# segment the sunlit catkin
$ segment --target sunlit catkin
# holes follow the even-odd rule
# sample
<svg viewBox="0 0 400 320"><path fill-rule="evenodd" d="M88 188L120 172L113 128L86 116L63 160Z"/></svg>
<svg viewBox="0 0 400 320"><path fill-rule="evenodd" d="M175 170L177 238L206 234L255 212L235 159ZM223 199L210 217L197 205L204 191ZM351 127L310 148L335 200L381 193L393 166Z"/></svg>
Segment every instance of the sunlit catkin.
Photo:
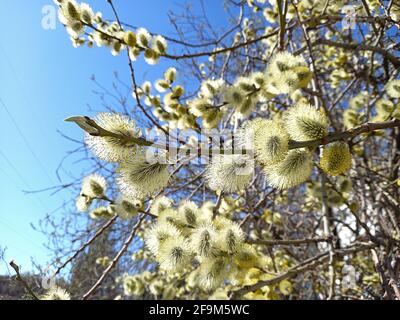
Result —
<svg viewBox="0 0 400 320"><path fill-rule="evenodd" d="M59 287L55 286L51 288L45 293L45 294L41 296L40 300L70 300L71 298L69 293L65 290Z"/></svg>
<svg viewBox="0 0 400 320"><path fill-rule="evenodd" d="M266 70L266 77L270 85L270 91L276 94L284 93L283 94L291 93L300 88L306 87L312 78L312 73L309 69L304 59L300 56L296 56L288 52L278 52L271 60Z"/></svg>
<svg viewBox="0 0 400 320"><path fill-rule="evenodd" d="M239 246L243 243L244 239L244 235L238 224L231 221L228 221L223 228L218 231L217 242L219 248L227 253L232 254L236 252Z"/></svg>
<svg viewBox="0 0 400 320"><path fill-rule="evenodd" d="M181 236L172 238L168 238L160 244L158 252L158 260L162 269L170 271L179 271L185 267L190 260L190 251L188 242Z"/></svg>
<svg viewBox="0 0 400 320"><path fill-rule="evenodd" d="M310 176L312 171L313 165L311 155L307 150L301 149L290 150L284 160L280 162L275 165L265 167L264 170L268 181L270 185L281 190L285 189L290 188L299 184L306 181Z"/></svg>
<svg viewBox="0 0 400 320"><path fill-rule="evenodd" d="M244 189L252 180L254 169L254 164L250 158L250 157L243 155L217 155L213 157L211 164L207 168L206 178L209 186L212 190L217 190L229 192L237 192Z"/></svg>
<svg viewBox="0 0 400 320"><path fill-rule="evenodd" d="M391 80L391 81L387 83L386 87L386 91L389 96L393 98L400 98L400 80Z"/></svg>
<svg viewBox="0 0 400 320"><path fill-rule="evenodd" d="M124 194L128 197L135 198L141 198L154 193L160 190L168 185L169 175L168 164L158 162L148 158L146 155L141 154L133 157L123 162L118 169L119 175L117 182L123 194Z"/></svg>
<svg viewBox="0 0 400 320"><path fill-rule="evenodd" d="M282 160L286 155L288 151L289 135L285 129L279 121L269 120L263 123L257 131L257 132L254 136L254 147L256 156L259 161L265 164L272 164Z"/></svg>
<svg viewBox="0 0 400 320"><path fill-rule="evenodd" d="M156 223L146 231L145 242L147 247L153 255L157 256L160 244L163 244L166 239L171 238L176 238L181 236L181 232L173 225L169 223Z"/></svg>
<svg viewBox="0 0 400 320"><path fill-rule="evenodd" d="M224 280L229 273L231 268L230 264L230 260L224 257L220 257L214 258L203 259L200 268L199 272L200 278L200 282L205 289L214 289L220 285Z"/></svg>
<svg viewBox="0 0 400 320"><path fill-rule="evenodd" d="M183 223L190 226L195 226L197 223L197 221L200 216L200 214L198 206L192 201L183 201L178 208L178 213L182 222Z"/></svg>
<svg viewBox="0 0 400 320"><path fill-rule="evenodd" d="M115 209L118 216L122 219L129 219L135 217L139 213L138 210L137 205L136 207L135 202L125 197L120 197L116 202Z"/></svg>
<svg viewBox="0 0 400 320"><path fill-rule="evenodd" d="M193 230L191 237L191 244L192 250L200 256L205 258L213 256L216 250L215 246L216 236L217 236L216 231L213 226L209 223L204 223Z"/></svg>
<svg viewBox="0 0 400 320"><path fill-rule="evenodd" d="M320 166L326 173L332 176L336 176L342 174L346 172L350 169L351 165L351 159L352 159L348 144L344 142L335 142L328 145L324 146L321 150Z"/></svg>
<svg viewBox="0 0 400 320"><path fill-rule="evenodd" d="M132 140L141 136L134 121L128 117L117 113L101 113L94 119L99 126L115 135L116 136L93 136L86 133L85 142L97 157L108 162L117 162L125 159L133 154L137 149L137 144Z"/></svg>
<svg viewBox="0 0 400 320"><path fill-rule="evenodd" d="M81 16L80 8L76 1L74 0L66 0L68 1L63 1L60 5L60 7L59 16L62 23L66 24L71 23L71 22L80 20Z"/></svg>
<svg viewBox="0 0 400 320"><path fill-rule="evenodd" d="M151 204L150 209L150 213L152 213L154 215L158 216L165 210L172 207L173 201L169 198L165 196L160 196L153 200L153 201Z"/></svg>
<svg viewBox="0 0 400 320"><path fill-rule="evenodd" d="M317 139L325 137L328 133L328 121L326 116L324 112L315 108L309 104L299 104L295 106L288 109L284 116L285 125L286 129L289 133L292 139L300 141L304 141Z"/></svg>
<svg viewBox="0 0 400 320"><path fill-rule="evenodd" d="M99 207L94 209L89 213L90 218L95 219L99 219L110 218L112 215L112 213L110 209L106 207L102 206Z"/></svg>
<svg viewBox="0 0 400 320"><path fill-rule="evenodd" d="M92 202L92 198L91 198L84 196L80 195L76 200L75 204L78 211L81 212L86 212L89 208Z"/></svg>
<svg viewBox="0 0 400 320"><path fill-rule="evenodd" d="M95 173L88 176L83 179L82 186L81 194L84 196L91 198L100 198L104 196L107 186L105 178L100 175Z"/></svg>

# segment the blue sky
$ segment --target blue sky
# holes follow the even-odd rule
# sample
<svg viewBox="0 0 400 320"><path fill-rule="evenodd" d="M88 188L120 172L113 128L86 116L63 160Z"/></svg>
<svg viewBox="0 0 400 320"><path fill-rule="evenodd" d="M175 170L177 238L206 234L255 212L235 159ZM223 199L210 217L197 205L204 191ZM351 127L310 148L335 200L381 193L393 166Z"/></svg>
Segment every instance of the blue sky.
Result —
<svg viewBox="0 0 400 320"><path fill-rule="evenodd" d="M120 77L129 83L125 56L113 57L106 48L73 48L63 27L57 22L56 30L44 30L41 24L43 6L53 4L51 0L20 1L1 0L2 17L0 24L0 193L1 200L0 213L0 247L7 247L6 260L14 259L26 271L31 269L31 257L43 265L47 261L49 252L43 245L46 239L39 233L32 229L31 223L35 224L48 213L58 208L63 202L71 199L71 193L67 190L51 196L49 192L30 194L25 194L22 190L36 190L60 184L55 173L56 168L67 151L73 149L76 145L60 136L57 129L76 139L81 139L82 135L81 130L69 123L62 122L66 117L79 114L87 114L87 104L101 108L99 100L91 91L96 88L90 78L93 73L101 83L111 85L113 71L118 71ZM168 22L167 11L172 10L180 10L180 0L150 0L146 1L114 0L123 20L137 26L145 27L156 33L169 34L172 29ZM137 78L140 83L145 79L154 80L164 71L164 62L154 68L141 61L135 62L135 67L138 72ZM210 14L210 20L223 25L221 15L223 8L223 1L205 0L205 8ZM105 1L88 1L95 11L103 11L103 17L111 17L111 13ZM64 168L66 173L78 175L88 164L69 162ZM0 262L0 274L7 273L6 263ZM70 182L69 178L64 174L62 183ZM52 214L61 215L66 213L59 210Z"/></svg>

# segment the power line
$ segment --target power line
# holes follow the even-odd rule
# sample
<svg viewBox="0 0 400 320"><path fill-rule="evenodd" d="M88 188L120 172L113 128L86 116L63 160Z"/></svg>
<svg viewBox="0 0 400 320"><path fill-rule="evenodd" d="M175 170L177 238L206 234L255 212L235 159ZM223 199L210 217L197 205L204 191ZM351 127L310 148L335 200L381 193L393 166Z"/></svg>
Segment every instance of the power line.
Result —
<svg viewBox="0 0 400 320"><path fill-rule="evenodd" d="M27 181L14 165L2 151L0 149L0 154L7 163L13 170L14 172L26 187L30 188L29 183Z"/></svg>
<svg viewBox="0 0 400 320"><path fill-rule="evenodd" d="M43 246L39 244L35 241L32 241L32 239L28 237L13 227L10 223L11 222L7 220L3 217L0 217L0 224L1 224L6 227L7 227L7 229L13 232L18 235L26 241L33 245L41 250L45 249L44 248Z"/></svg>
<svg viewBox="0 0 400 320"><path fill-rule="evenodd" d="M47 171L34 150L20 128L18 124L9 110L4 103L4 102L0 96L0 103L6 112L12 122L17 130L19 134L24 142L24 143L38 164L49 180L52 184L54 183L51 178Z"/></svg>
<svg viewBox="0 0 400 320"><path fill-rule="evenodd" d="M0 149L0 155L6 162L11 168L21 181L26 188L31 189L33 189L32 188L28 182L24 177L14 165L2 151ZM35 197L46 211L50 210L40 197L39 198L36 194ZM7 173L3 171L6 175Z"/></svg>
<svg viewBox="0 0 400 320"><path fill-rule="evenodd" d="M4 173L3 174L8 180L9 182L10 180L17 190L21 190L22 189L19 183L10 175L4 169L0 167L0 173ZM49 210L45 208L45 206L44 202L42 202L40 198L35 196L35 198L28 197L31 202L40 210L47 210L45 211Z"/></svg>
<svg viewBox="0 0 400 320"><path fill-rule="evenodd" d="M0 43L0 50L5 58L5 60L7 63L23 97L27 106L28 106L29 110L32 110L32 104L26 93L26 91L16 71L12 62L7 54L7 53ZM30 151L33 155L36 160L50 182L50 183L54 185L54 181L48 173L45 167L36 154L26 138L22 138ZM32 115L35 119L36 123L41 124L37 126L37 127L44 139L48 138L43 130L42 118L38 118L36 113L34 111ZM58 193L57 197L62 201L64 200ZM17 123L14 119L13 123L18 127ZM24 137L21 130L19 130L20 134ZM3 101L3 106L8 110L4 103ZM12 114L8 111L8 113L12 118Z"/></svg>
<svg viewBox="0 0 400 320"><path fill-rule="evenodd" d="M28 243L36 245L34 246L38 248L41 250L46 249L42 246L40 246L32 241L31 239L27 239L23 234L19 232L7 223L3 221L0 221L0 227L4 227L20 237L20 238L24 238L25 240L29 240ZM9 243L5 246L7 247L11 247L27 256L32 257L33 253L33 252L26 248L22 248L19 246L18 246L13 243Z"/></svg>
<svg viewBox="0 0 400 320"><path fill-rule="evenodd" d="M0 40L0 50L5 58L5 62L6 61L17 84L19 88L20 93L21 92L26 104L29 108L29 110L32 110L32 104L27 96L26 91L23 86L21 81L10 59L5 50L2 46ZM38 130L42 133L43 138L46 138L46 134L43 130L44 126L40 118L37 117L37 113L34 112L30 115L35 118L36 123L38 123L41 125L37 126Z"/></svg>

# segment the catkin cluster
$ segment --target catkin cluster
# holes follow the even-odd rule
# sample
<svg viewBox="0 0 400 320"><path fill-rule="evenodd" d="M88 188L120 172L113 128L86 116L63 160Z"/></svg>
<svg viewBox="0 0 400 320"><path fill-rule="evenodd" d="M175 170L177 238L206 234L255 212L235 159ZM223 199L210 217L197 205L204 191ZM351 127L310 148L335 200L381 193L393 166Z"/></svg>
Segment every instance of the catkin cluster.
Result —
<svg viewBox="0 0 400 320"><path fill-rule="evenodd" d="M87 44L90 48L95 44L99 47L105 46L110 48L112 55L118 55L122 50L127 49L131 60L136 60L142 53L146 62L152 65L158 63L160 56L165 55L167 51L168 45L166 41L162 36L158 35L153 36L145 28L138 28L135 32L131 30L125 31L118 22L109 22L104 20L100 12L94 13L91 7L85 3L78 4L75 0L54 0L59 6L59 20L64 24L74 46L77 47Z"/></svg>
<svg viewBox="0 0 400 320"><path fill-rule="evenodd" d="M196 276L199 284L206 289L217 289L225 280L235 284L249 268L262 266L262 257L251 245L244 243L244 235L239 225L227 218L219 215L213 219L213 209L206 205L199 208L193 201L184 201L176 209L172 205L172 201L164 196L155 200L151 207L151 212L157 216L157 222L145 232L145 239L146 245L159 263L162 270L173 272L190 272L193 265L200 265L196 270Z"/></svg>

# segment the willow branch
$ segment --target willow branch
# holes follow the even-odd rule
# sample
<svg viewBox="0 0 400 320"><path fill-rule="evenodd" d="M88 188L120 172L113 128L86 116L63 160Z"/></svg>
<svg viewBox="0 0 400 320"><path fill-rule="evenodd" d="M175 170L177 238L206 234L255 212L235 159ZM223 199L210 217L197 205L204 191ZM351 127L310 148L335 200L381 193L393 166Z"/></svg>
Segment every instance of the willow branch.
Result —
<svg viewBox="0 0 400 320"><path fill-rule="evenodd" d="M328 244L329 262L329 285L328 300L330 300L334 297L335 291L335 271L334 267L335 259L335 250L331 235L331 223L329 215L329 208L327 199L326 182L326 176L324 172L321 172L321 194L323 221L323 228L325 236L331 239Z"/></svg>
<svg viewBox="0 0 400 320"><path fill-rule="evenodd" d="M348 130L338 133L330 133L325 137L320 139L305 141L295 141L293 140L289 142L289 149L303 148L308 147L317 147L321 145L325 145L337 141L350 139L362 134L372 132L377 130L400 127L400 120L395 119L383 122L368 122ZM132 142L140 146L151 146L157 148L166 150L178 154L183 149L176 147L172 147L169 143L163 144L159 144L149 141L142 137L134 137L121 135L121 134L108 131L102 128L92 119L86 116L75 116L67 119L64 121L74 122L84 130L93 136L112 137L120 139L125 142ZM196 149L198 156L207 155L216 149L204 148L206 149L199 148ZM250 154L252 150L242 150L241 148L240 153L245 154ZM225 153L225 149L218 149L221 154Z"/></svg>
<svg viewBox="0 0 400 320"><path fill-rule="evenodd" d="M32 297L35 300L40 300L39 298L30 287L26 281L23 278L20 273L20 269L18 265L13 260L8 264L15 270L16 274L16 280L17 280L22 283L22 284L24 287Z"/></svg>
<svg viewBox="0 0 400 320"><path fill-rule="evenodd" d="M314 44L318 45L319 44L331 46L348 50L365 51L370 51L375 52L380 54L385 58L389 60L395 67L400 67L400 58L397 57L393 55L386 50L380 47L377 47L369 45L357 43L343 43L325 39L319 39L314 42Z"/></svg>
<svg viewBox="0 0 400 320"><path fill-rule="evenodd" d="M315 269L320 266L329 262L329 252L325 252L312 258L308 259L294 267L291 268L285 272L280 274L275 277L271 279L260 281L253 285L246 286L240 289L231 292L230 297L231 300L237 299L247 293L254 291L263 287L273 285L278 283L283 280L296 276L298 274L306 271ZM336 251L336 256L341 257L350 254L356 253L362 251L368 250L376 246L375 244L367 243L362 243L355 247L354 246L342 249Z"/></svg>
<svg viewBox="0 0 400 320"><path fill-rule="evenodd" d="M85 300L89 298L103 282L110 272L116 265L120 259L127 250L142 222L146 216L144 213L139 219L138 221L132 229L128 237L120 250L114 258L110 264L104 271L100 277L92 287L84 294L82 299Z"/></svg>
<svg viewBox="0 0 400 320"><path fill-rule="evenodd" d="M116 215L115 215L110 219L97 231L95 235L86 242L69 258L53 273L53 277L55 277L66 265L74 260L86 247L90 245L107 229L115 222L118 216Z"/></svg>
<svg viewBox="0 0 400 320"><path fill-rule="evenodd" d="M400 127L400 120L396 119L391 120L383 122L368 122L360 125L351 129L338 133L332 133L323 138L314 140L306 141L291 141L289 144L289 149L292 149L308 147L316 147L320 145L325 145L337 141L350 139L364 133L368 133L379 130L397 127Z"/></svg>
<svg viewBox="0 0 400 320"><path fill-rule="evenodd" d="M281 50L281 51L285 50L285 40L286 22L287 2L282 0L278 0L277 2L279 19L279 50Z"/></svg>
<svg viewBox="0 0 400 320"><path fill-rule="evenodd" d="M283 239L263 240L248 240L247 242L250 244L260 245L271 246L278 246L276 245L284 246L299 245L315 243L323 242L327 242L331 241L331 239L327 237L323 237L319 238L315 238L297 239Z"/></svg>

